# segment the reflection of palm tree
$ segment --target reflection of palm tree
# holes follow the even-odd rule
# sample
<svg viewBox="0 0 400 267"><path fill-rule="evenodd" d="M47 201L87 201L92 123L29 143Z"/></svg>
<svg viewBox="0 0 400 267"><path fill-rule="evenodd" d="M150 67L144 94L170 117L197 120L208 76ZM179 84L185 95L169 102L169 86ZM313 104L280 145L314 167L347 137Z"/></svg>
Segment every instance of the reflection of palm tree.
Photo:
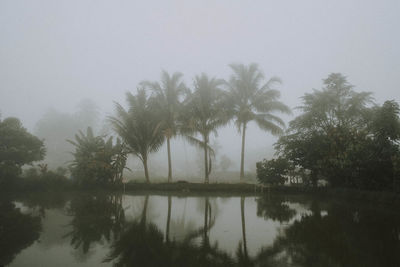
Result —
<svg viewBox="0 0 400 267"><path fill-rule="evenodd" d="M211 206L210 206L208 197L206 197L205 200L205 204L204 221L204 226L203 239L203 243L205 244L209 244L209 238L208 233L210 229L211 219Z"/></svg>
<svg viewBox="0 0 400 267"><path fill-rule="evenodd" d="M178 242L174 240L165 242L161 231L152 223L146 224L146 215L148 196L146 197L143 208L141 219L130 224L126 229L119 239L114 241L111 247L111 251L104 261L107 262L113 261L115 266L209 266L231 266L234 262L227 254L219 250L216 246L204 245L204 241L200 247L192 243L192 240L200 235L204 236L205 229L209 229L214 223L215 220L211 220L211 207L206 198L205 219L205 224L203 231L199 231L187 238L182 242Z"/></svg>
<svg viewBox="0 0 400 267"><path fill-rule="evenodd" d="M238 266L244 266L248 267L253 265L252 259L249 257L247 247L246 229L245 220L245 197L241 197L240 201L241 211L242 232L242 241L239 241L238 247L236 253Z"/></svg>
<svg viewBox="0 0 400 267"><path fill-rule="evenodd" d="M245 227L245 197L241 197L241 214L242 228L243 242L244 254L247 259L248 254L247 251L246 228Z"/></svg>
<svg viewBox="0 0 400 267"><path fill-rule="evenodd" d="M171 211L171 206L172 202L170 194L168 197L168 212L167 217L166 234L166 242L169 242L169 233L170 227Z"/></svg>
<svg viewBox="0 0 400 267"><path fill-rule="evenodd" d="M149 195L146 195L145 198L144 204L142 212L141 220L141 224L145 225L146 224L147 214L147 209L148 205Z"/></svg>

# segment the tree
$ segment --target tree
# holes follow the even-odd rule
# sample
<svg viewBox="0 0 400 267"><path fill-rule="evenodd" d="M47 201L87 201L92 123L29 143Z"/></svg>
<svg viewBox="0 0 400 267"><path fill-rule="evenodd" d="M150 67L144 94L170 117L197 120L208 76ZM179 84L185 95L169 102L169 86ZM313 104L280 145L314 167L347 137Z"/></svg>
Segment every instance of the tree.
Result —
<svg viewBox="0 0 400 267"><path fill-rule="evenodd" d="M155 103L159 113L162 117L161 121L163 122L162 129L167 141L168 165L168 182L172 182L172 169L171 156L170 139L174 137L178 132L178 127L177 123L182 104L181 103L181 98L187 91L185 84L181 80L183 74L175 72L171 77L167 72L163 71L161 78L161 84L157 82L147 82L149 81L142 82L142 86L143 85L150 88L155 94Z"/></svg>
<svg viewBox="0 0 400 267"><path fill-rule="evenodd" d="M125 146L119 138L114 145L113 142L113 138L109 137L106 141L103 137L94 135L91 127L88 126L86 135L81 131L75 135L75 140L66 140L70 143L75 146L75 152L73 154L74 159L71 164L73 177L80 186L86 186L98 184L106 185L121 182L122 178L122 173L125 168L127 158L127 154Z"/></svg>
<svg viewBox="0 0 400 267"><path fill-rule="evenodd" d="M261 183L270 184L283 185L286 179L286 176L289 172L291 168L291 164L287 159L280 157L280 158L268 160L265 159L261 162L256 162L257 172L257 178Z"/></svg>
<svg viewBox="0 0 400 267"><path fill-rule="evenodd" d="M373 117L371 125L371 129L378 140L379 138L383 142L397 142L400 138L400 123L399 118L400 108L398 103L393 100L385 101L382 107L376 108Z"/></svg>
<svg viewBox="0 0 400 267"><path fill-rule="evenodd" d="M259 69L257 64L252 63L248 66L241 64L231 64L230 66L233 72L228 84L229 88L229 96L232 107L232 113L238 130L242 132L241 162L240 173L240 182L244 180L244 165L245 143L246 127L250 121L255 121L260 128L275 135L279 135L283 133L283 128L285 125L282 119L272 113L279 112L289 114L290 110L287 106L278 100L280 93L276 90L270 88L275 83L280 83L280 79L276 77L271 78L267 83L261 84L264 78L264 76Z"/></svg>
<svg viewBox="0 0 400 267"><path fill-rule="evenodd" d="M92 129L96 129L99 121L99 115L98 108L95 103L88 99L84 99L78 103L75 113L67 113L61 112L55 109L48 109L35 125L34 134L43 140L46 148L46 155L45 160L48 165L49 169L54 170L58 167L64 165L72 160L71 154L67 152L72 150L73 146L64 140L73 139L75 134L81 130L85 131L88 126L92 127Z"/></svg>
<svg viewBox="0 0 400 267"><path fill-rule="evenodd" d="M110 120L116 133L121 137L128 147L128 152L133 154L139 158L143 163L146 182L150 184L150 180L148 168L148 157L150 153L158 151L164 141L164 135L162 129L162 123L159 116L155 111L154 106L154 99L148 98L144 89L138 89L137 95L132 95L129 91L126 95L127 101L129 105L129 109L125 110L120 104L116 103L116 107L117 117L110 117Z"/></svg>
<svg viewBox="0 0 400 267"><path fill-rule="evenodd" d="M25 129L17 118L9 117L0 122L0 187L5 187L7 182L10 182L12 178L14 178L20 175L22 166L33 162L43 160L45 153L45 148L42 140L31 134Z"/></svg>
<svg viewBox="0 0 400 267"><path fill-rule="evenodd" d="M212 132L216 133L218 128L226 124L229 120L226 105L226 98L224 93L220 88L224 81L214 78L210 78L204 73L201 75L195 77L194 86L194 92L190 94L185 101L185 110L182 114L181 120L183 121L185 126L182 131L189 142L203 148L204 152L205 178L205 183L209 183L209 175L211 171L211 155L213 151L209 144L209 137ZM202 140L196 139L195 134L200 134Z"/></svg>
<svg viewBox="0 0 400 267"><path fill-rule="evenodd" d="M220 167L222 171L226 172L229 168L233 164L231 159L226 155L225 154L221 156L219 166Z"/></svg>
<svg viewBox="0 0 400 267"><path fill-rule="evenodd" d="M373 157L376 159L373 165L369 164L375 170L379 172L380 180L375 182L381 184L383 181L388 186L390 182L393 190L398 190L398 187L400 179L399 165L400 153L399 143L400 137L400 122L399 117L400 109L398 104L393 100L389 101L385 101L381 107L376 107L373 109L371 122L369 125L370 131L374 134L373 147ZM386 181L383 180L386 176Z"/></svg>
<svg viewBox="0 0 400 267"><path fill-rule="evenodd" d="M322 90L315 90L311 93L307 93L302 97L303 105L299 108L303 113L290 122L290 126L286 136L281 137L276 146L282 156L291 161L296 165L310 170L311 179L315 186L319 177L326 177L333 186L355 186L356 178L362 176L360 171L366 167L362 162L369 161L366 157L370 139L368 128L369 121L367 117L369 113L368 104L372 102L371 94L366 92L355 92L352 85L348 83L346 77L339 73L333 73L323 80L324 85Z"/></svg>

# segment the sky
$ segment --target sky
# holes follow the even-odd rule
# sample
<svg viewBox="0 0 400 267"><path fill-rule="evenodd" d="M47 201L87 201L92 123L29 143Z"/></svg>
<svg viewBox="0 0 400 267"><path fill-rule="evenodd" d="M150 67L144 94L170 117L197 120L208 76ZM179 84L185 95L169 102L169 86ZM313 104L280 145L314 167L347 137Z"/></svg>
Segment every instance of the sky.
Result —
<svg viewBox="0 0 400 267"><path fill-rule="evenodd" d="M300 97L314 88L321 88L323 79L333 72L342 72L357 91L373 91L377 104L392 99L400 102L399 78L400 70L400 0L339 0L335 1L305 0L258 1L218 0L187 1L173 0L153 1L57 0L0 0L0 111L2 117L17 116L28 129L34 129L35 124L50 107L63 112L73 112L81 99L90 98L100 107L103 114L113 114L114 101L124 103L126 91L135 92L138 83L143 80L159 80L161 70L183 72L186 83L191 86L195 75L205 72L212 76L228 79L231 72L228 65L232 63L258 63L266 78L277 76L284 82L279 88L282 95L281 100L292 108L300 105ZM218 142L227 153L240 153L240 137L232 125L220 130ZM253 125L248 132L248 150L271 147L276 138L261 131ZM294 117L285 116L286 122Z"/></svg>

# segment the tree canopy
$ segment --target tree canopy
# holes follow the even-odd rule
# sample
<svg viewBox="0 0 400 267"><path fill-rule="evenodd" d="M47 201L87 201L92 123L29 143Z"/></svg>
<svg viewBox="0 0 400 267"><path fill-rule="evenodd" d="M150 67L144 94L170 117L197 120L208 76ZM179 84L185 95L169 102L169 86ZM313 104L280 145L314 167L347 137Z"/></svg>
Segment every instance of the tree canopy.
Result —
<svg viewBox="0 0 400 267"><path fill-rule="evenodd" d="M21 168L23 165L42 160L45 154L45 148L42 140L39 139L30 133L23 127L21 122L17 118L9 117L0 122L0 184L18 176L21 172Z"/></svg>

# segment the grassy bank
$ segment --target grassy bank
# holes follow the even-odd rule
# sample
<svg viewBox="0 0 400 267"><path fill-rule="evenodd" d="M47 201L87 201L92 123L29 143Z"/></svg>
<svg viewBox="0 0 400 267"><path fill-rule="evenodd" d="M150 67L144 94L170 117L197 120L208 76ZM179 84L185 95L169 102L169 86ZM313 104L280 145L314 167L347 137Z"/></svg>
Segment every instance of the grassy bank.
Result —
<svg viewBox="0 0 400 267"><path fill-rule="evenodd" d="M216 193L256 193L256 187L254 184L238 183L234 184L222 183L214 183L210 184L198 183L178 182L176 183L153 183L149 184L145 183L128 183L125 187L125 191L130 192L150 191L159 192L184 192L188 193L193 192Z"/></svg>
<svg viewBox="0 0 400 267"><path fill-rule="evenodd" d="M22 179L14 182L16 182L14 187L5 190L1 187L0 191L7 192L81 192L99 191L110 192L123 192L137 194L154 194L167 195L171 194L180 195L216 194L225 195L257 195L270 193L279 194L299 194L312 195L324 198L351 201L364 201L372 204L395 205L400 205L400 193L384 191L370 191L341 188L318 187L318 188L298 186L274 186L269 188L264 187L262 193L260 186L248 183L212 183L208 184L200 183L178 182L170 183L143 183L131 182L124 185L111 185L106 187L98 186L92 186L84 188L78 188L69 181L49 179Z"/></svg>

